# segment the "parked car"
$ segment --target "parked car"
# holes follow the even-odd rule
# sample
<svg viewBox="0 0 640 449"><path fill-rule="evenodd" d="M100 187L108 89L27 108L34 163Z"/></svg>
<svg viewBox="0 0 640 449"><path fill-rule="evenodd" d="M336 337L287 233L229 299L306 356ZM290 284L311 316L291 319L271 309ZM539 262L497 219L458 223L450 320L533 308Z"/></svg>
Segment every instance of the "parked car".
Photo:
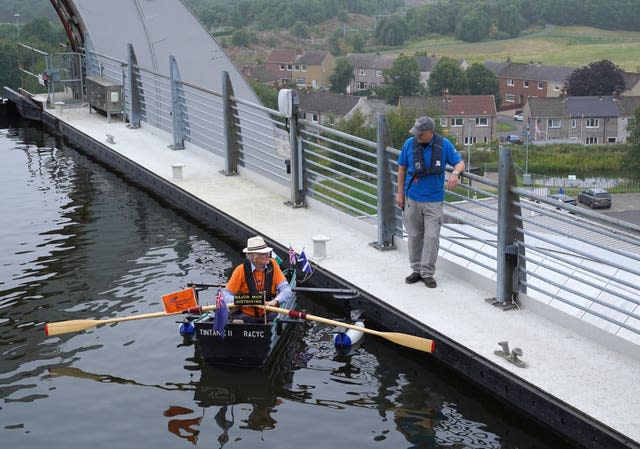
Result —
<svg viewBox="0 0 640 449"><path fill-rule="evenodd" d="M612 203L611 195L605 189L595 188L590 188L582 191L578 196L578 201L592 208L610 208Z"/></svg>
<svg viewBox="0 0 640 449"><path fill-rule="evenodd" d="M522 141L520 136L518 135L508 135L504 137L504 142L508 143L521 144L522 144Z"/></svg>
<svg viewBox="0 0 640 449"><path fill-rule="evenodd" d="M523 121L523 113L518 113L513 115L513 120L516 121Z"/></svg>
<svg viewBox="0 0 640 449"><path fill-rule="evenodd" d="M558 201L575 206L577 206L577 203L576 198L565 194L560 193L556 194L553 194L549 196L551 198Z"/></svg>

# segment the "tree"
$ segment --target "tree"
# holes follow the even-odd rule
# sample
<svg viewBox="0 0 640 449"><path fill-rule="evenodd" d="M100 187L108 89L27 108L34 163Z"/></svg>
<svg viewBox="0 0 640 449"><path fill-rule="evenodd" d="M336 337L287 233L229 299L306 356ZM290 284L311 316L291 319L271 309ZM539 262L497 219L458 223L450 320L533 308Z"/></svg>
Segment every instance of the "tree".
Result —
<svg viewBox="0 0 640 449"><path fill-rule="evenodd" d="M247 47L248 45L256 40L256 38L252 31L245 29L240 29L233 32L232 36L231 41L234 46L243 47Z"/></svg>
<svg viewBox="0 0 640 449"><path fill-rule="evenodd" d="M351 46L353 50L353 52L358 53L362 53L366 43L366 40L363 34L359 32L353 34L348 38L348 42Z"/></svg>
<svg viewBox="0 0 640 449"><path fill-rule="evenodd" d="M478 63L472 63L467 69L465 74L467 83L468 93L472 95L493 95L497 98L499 98L499 84L497 78L491 71L482 64Z"/></svg>
<svg viewBox="0 0 640 449"><path fill-rule="evenodd" d="M407 26L404 20L399 17L383 18L375 29L374 36L379 44L390 46L397 46L403 44L407 37Z"/></svg>
<svg viewBox="0 0 640 449"><path fill-rule="evenodd" d="M489 33L490 25L491 25L489 19L483 10L478 10L470 8L458 19L455 30L455 37L466 42L478 42L487 38Z"/></svg>
<svg viewBox="0 0 640 449"><path fill-rule="evenodd" d="M348 61L345 56L336 58L336 66L329 80L331 85L330 90L339 93L345 93L347 88L353 77L353 66Z"/></svg>
<svg viewBox="0 0 640 449"><path fill-rule="evenodd" d="M0 40L0 85L10 87L17 90L21 85L20 73L18 70L16 45L6 40Z"/></svg>
<svg viewBox="0 0 640 449"><path fill-rule="evenodd" d="M452 59L447 57L443 57L434 68L429 77L428 84L428 91L430 96L441 96L446 89L450 94L457 95L463 95L467 94L467 82L465 74L459 63Z"/></svg>
<svg viewBox="0 0 640 449"><path fill-rule="evenodd" d="M629 136L627 140L630 145L631 143L631 148L629 152L629 161L627 161L628 168L636 171L636 172L640 171L640 108L636 109L634 118L632 124L629 125L628 131L630 132Z"/></svg>
<svg viewBox="0 0 640 449"><path fill-rule="evenodd" d="M567 84L567 93L572 96L586 96L611 95L614 91L621 92L625 90L625 83L623 75L623 70L608 60L603 59L573 71L569 77Z"/></svg>
<svg viewBox="0 0 640 449"><path fill-rule="evenodd" d="M251 81L250 84L256 94L262 102L264 106L273 109L278 109L278 91L271 87L265 85L259 82Z"/></svg>
<svg viewBox="0 0 640 449"><path fill-rule="evenodd" d="M413 57L403 55L398 57L391 68L382 70L387 86L385 90L385 102L389 104L396 104L399 96L407 96L414 95L420 92L421 88L420 77L420 68L416 59Z"/></svg>
<svg viewBox="0 0 640 449"><path fill-rule="evenodd" d="M303 38L308 38L310 34L310 30L308 25L302 21L298 21L294 23L294 24L291 28L291 34L296 37Z"/></svg>

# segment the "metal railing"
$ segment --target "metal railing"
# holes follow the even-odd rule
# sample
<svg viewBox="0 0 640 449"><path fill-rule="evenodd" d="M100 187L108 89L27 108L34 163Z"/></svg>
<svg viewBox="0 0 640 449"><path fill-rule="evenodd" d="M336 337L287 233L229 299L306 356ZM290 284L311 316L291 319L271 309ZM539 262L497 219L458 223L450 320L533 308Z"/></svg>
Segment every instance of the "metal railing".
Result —
<svg viewBox="0 0 640 449"><path fill-rule="evenodd" d="M302 206L311 199L325 203L376 227L378 240L372 245L379 249L393 249L395 240L405 238L400 210L394 205L398 168L396 160L400 150L390 147L385 117L378 114L376 141L369 141L314 122L299 119L294 94L290 111L277 111L235 97L227 74L223 72L221 93L180 80L176 60L170 61L171 75L167 76L138 66L131 47L128 62L89 52L84 55L88 73L96 73L122 83L124 89L126 118L134 129L142 123L170 132L173 138L169 146L180 150L186 141L225 159L225 174L236 174L241 167L290 188L289 203L294 207ZM519 294L525 295L637 344L640 340L640 226L612 218L536 194L534 190L518 187L509 148L500 148L498 182L466 172L458 189L447 194L441 237L441 256L495 281L497 286L494 304L506 308L517 306Z"/></svg>

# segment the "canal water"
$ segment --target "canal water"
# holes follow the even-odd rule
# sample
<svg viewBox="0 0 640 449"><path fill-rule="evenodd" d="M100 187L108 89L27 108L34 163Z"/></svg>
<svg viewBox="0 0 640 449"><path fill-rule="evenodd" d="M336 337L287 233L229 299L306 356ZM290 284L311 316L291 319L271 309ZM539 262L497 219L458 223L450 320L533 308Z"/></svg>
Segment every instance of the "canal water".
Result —
<svg viewBox="0 0 640 449"><path fill-rule="evenodd" d="M160 295L183 288L187 282L221 283L241 260L241 248L224 235L199 225L47 133L33 122L0 123L0 355L0 440L4 448L126 449L135 448L303 448L566 448L570 445L487 396L423 354L369 335L353 355L338 355L332 345L333 328L306 322L269 369L245 372L202 367L195 346L180 338L175 318L148 319L96 327L83 332L45 337L44 322L75 319L101 319L162 311ZM300 295L300 306L317 315L339 319L343 309L321 295ZM214 303L212 293L203 302Z"/></svg>

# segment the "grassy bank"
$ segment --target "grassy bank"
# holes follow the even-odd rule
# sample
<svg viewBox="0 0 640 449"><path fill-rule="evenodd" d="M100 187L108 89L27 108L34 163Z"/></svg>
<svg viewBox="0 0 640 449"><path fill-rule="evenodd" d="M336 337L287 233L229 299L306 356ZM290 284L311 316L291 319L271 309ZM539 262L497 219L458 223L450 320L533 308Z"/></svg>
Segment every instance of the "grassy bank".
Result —
<svg viewBox="0 0 640 449"><path fill-rule="evenodd" d="M403 48L385 51L392 54L422 52L466 60L470 63L475 62L483 63L488 60L499 61L509 57L515 62L539 61L548 65L572 67L580 67L602 59L607 59L627 71L640 72L640 32L610 31L587 27L549 27L529 30L520 37L512 39L474 43L466 43L450 37L437 37L407 43Z"/></svg>

